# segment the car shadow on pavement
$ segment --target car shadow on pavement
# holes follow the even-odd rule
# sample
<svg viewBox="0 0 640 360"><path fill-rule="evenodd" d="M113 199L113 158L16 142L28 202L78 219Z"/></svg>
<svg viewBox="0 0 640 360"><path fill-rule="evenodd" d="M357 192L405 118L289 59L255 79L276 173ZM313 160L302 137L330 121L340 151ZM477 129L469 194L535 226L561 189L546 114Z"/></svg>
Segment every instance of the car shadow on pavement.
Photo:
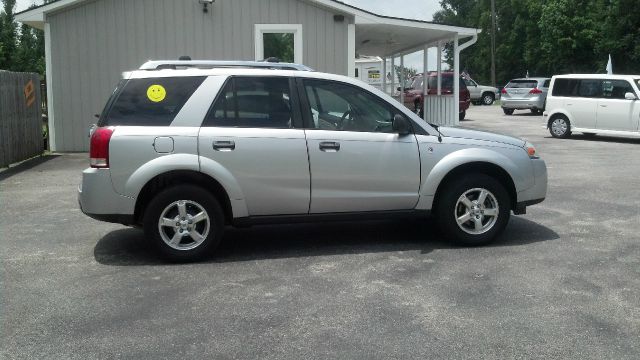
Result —
<svg viewBox="0 0 640 360"><path fill-rule="evenodd" d="M39 156L22 162L17 165L6 168L0 168L0 181L5 180L10 177L33 168L48 161L53 160L61 155L45 155L43 156Z"/></svg>
<svg viewBox="0 0 640 360"><path fill-rule="evenodd" d="M259 226L243 229L227 228L223 242L214 255L201 261L211 263L233 262L302 257L406 251L418 251L422 254L427 254L437 249L452 249L457 247L449 243L436 231L432 220L398 220L302 224ZM104 265L125 266L162 265L166 263L153 252L145 241L143 230L130 228L113 231L100 239L94 249L95 260ZM554 231L542 225L523 218L513 216L501 237L488 247L518 246L558 239L559 235Z"/></svg>

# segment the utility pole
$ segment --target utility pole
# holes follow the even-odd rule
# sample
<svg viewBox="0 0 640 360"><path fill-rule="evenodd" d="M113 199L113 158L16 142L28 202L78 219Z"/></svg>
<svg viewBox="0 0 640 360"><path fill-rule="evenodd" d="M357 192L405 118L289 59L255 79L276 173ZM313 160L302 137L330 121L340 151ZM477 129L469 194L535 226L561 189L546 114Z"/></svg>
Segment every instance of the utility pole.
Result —
<svg viewBox="0 0 640 360"><path fill-rule="evenodd" d="M496 77L495 56L495 46L496 24L496 17L495 4L495 0L491 0L491 78L492 86L496 88Z"/></svg>

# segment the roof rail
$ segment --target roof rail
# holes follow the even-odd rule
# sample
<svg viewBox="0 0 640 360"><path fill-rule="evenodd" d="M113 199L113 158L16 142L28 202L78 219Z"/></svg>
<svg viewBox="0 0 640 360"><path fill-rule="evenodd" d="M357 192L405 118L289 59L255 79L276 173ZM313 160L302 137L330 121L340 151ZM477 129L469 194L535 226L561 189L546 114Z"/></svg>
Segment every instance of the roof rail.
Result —
<svg viewBox="0 0 640 360"><path fill-rule="evenodd" d="M261 69L284 70L310 71L314 71L314 70L304 65L292 63L269 62L261 61L222 61L200 60L158 60L156 61L149 61L143 64L139 69L144 70L184 69L191 68L203 69L222 68L254 68Z"/></svg>

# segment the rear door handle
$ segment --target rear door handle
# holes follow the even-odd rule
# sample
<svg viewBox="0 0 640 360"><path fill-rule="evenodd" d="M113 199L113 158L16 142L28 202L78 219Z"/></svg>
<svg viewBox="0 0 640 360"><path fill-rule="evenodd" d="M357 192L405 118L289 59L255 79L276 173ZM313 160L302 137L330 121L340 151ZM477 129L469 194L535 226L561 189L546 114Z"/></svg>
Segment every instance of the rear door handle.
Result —
<svg viewBox="0 0 640 360"><path fill-rule="evenodd" d="M235 142L233 141L214 141L212 146L214 150L221 151L231 151L235 149Z"/></svg>
<svg viewBox="0 0 640 360"><path fill-rule="evenodd" d="M338 142L320 142L319 147L320 150L326 152L336 152L340 150L340 143Z"/></svg>
<svg viewBox="0 0 640 360"><path fill-rule="evenodd" d="M600 105L600 107L607 107L607 105Z"/></svg>

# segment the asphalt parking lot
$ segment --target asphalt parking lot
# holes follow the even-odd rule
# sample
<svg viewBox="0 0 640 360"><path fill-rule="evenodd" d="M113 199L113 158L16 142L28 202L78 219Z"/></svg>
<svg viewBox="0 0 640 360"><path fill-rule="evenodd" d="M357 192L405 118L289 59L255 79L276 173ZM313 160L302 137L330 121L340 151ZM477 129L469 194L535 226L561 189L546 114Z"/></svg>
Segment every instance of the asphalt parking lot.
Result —
<svg viewBox="0 0 640 360"><path fill-rule="evenodd" d="M529 209L527 216L514 216L502 237L492 246L477 248L452 247L440 239L429 221L390 221L272 226L228 230L220 253L206 262L184 265L166 265L147 252L141 230L94 221L79 212L75 194L81 171L87 164L87 154L65 154L32 161L0 173L0 359L179 358L254 359L295 359L318 358L355 359L423 358L434 359L639 359L640 351L640 139L577 136L566 140L553 139L542 126L542 117L519 112L505 117L499 107L473 106L462 125L524 137L535 144L549 167L548 200Z"/></svg>

